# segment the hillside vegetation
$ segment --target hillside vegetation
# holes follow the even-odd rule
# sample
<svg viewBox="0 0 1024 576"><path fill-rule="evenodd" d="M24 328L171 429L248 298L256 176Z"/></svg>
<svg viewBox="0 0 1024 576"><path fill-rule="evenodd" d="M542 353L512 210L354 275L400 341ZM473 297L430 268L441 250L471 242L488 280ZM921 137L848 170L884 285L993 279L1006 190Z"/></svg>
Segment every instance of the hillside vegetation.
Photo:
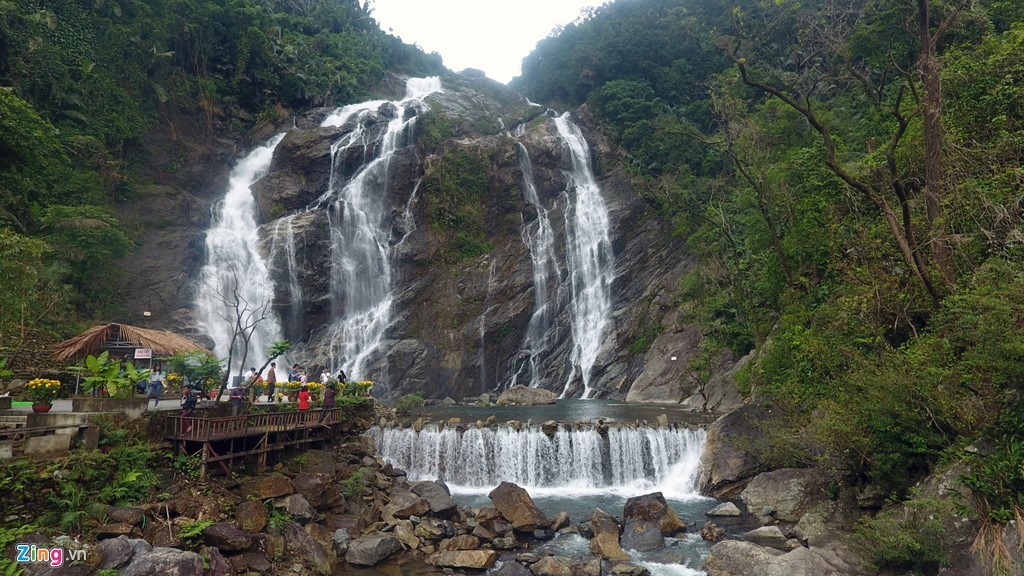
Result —
<svg viewBox="0 0 1024 576"><path fill-rule="evenodd" d="M134 198L139 188L174 171L191 158L189 148L226 136L237 137L256 125L316 106L339 105L365 99L389 72L426 75L442 72L441 60L380 31L367 2L352 0L311 0L300 2L265 0L55 0L13 0L0 2L0 297L0 357L11 357L13 368L29 333L67 335L81 319L119 319L123 314L116 286L123 273L120 263L146 232L116 218L117 207ZM178 157L157 167L142 142L156 132L178 144Z"/></svg>
<svg viewBox="0 0 1024 576"><path fill-rule="evenodd" d="M972 471L960 480L973 491L983 529L1019 519L1024 508L1024 244L1021 223L1024 195L1024 4L1005 1L819 1L622 0L608 3L541 42L513 84L533 100L587 105L621 147L634 182L687 239L702 264L678 286L677 301L692 321L703 327L709 346L755 356L741 377L745 392L786 412L793 432L770 438L766 467L817 465L831 472L837 486L875 486L895 501L909 496L909 488L930 471L967 456ZM937 561L933 547L908 545L889 558L876 549L880 563L903 570ZM981 439L992 448L970 457L962 448Z"/></svg>

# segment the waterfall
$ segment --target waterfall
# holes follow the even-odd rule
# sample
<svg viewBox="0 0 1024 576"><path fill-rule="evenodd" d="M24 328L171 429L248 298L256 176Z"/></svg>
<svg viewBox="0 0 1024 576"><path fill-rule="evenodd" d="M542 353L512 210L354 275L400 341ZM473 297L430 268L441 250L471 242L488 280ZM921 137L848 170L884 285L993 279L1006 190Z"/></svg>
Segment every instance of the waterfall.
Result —
<svg viewBox="0 0 1024 576"><path fill-rule="evenodd" d="M571 159L571 170L566 171L567 185L565 193L568 197L566 217L566 258L571 290L570 319L573 343L570 360L573 367L579 369L583 388L582 398L589 397L591 372L609 328L611 312L611 286L614 276L614 264L610 238L608 213L592 171L590 149L578 128L566 113L555 119L555 124ZM575 375L575 369L567 381L562 393L564 398Z"/></svg>
<svg viewBox="0 0 1024 576"><path fill-rule="evenodd" d="M214 205L212 223L205 240L206 261L200 272L195 308L200 327L214 342L214 354L225 359L231 351L235 323L240 319L243 326L255 324L252 328L246 363L250 365L261 364L271 343L281 338L281 326L273 309L274 284L265 261L258 248L259 235L255 217L256 208L251 187L269 168L275 148L284 137L283 133L275 136L242 159L230 172L228 189L223 200ZM236 341L233 362L228 368L232 372L243 370L240 343Z"/></svg>
<svg viewBox="0 0 1024 576"><path fill-rule="evenodd" d="M503 481L515 482L535 496L570 491L575 494L617 493L629 496L660 490L668 499L698 498L696 487L700 458L706 438L705 430L688 428L610 427L605 435L595 428L560 427L549 436L538 426L515 428L505 425L492 427L460 429L431 425L418 432L411 428L372 428L369 432L384 460L405 471L411 480L442 479L458 492L487 492Z"/></svg>
<svg viewBox="0 0 1024 576"><path fill-rule="evenodd" d="M303 293L299 278L299 267L296 255L294 230L293 226L294 214L277 220L271 235L270 255L268 261L273 263L281 259L285 270L289 299L287 303L288 308L289 332L298 333L298 324L302 314L303 306Z"/></svg>
<svg viewBox="0 0 1024 576"><path fill-rule="evenodd" d="M534 308L526 329L523 347L525 363L511 375L510 386L516 385L521 371L528 367L529 387L540 386L540 363L545 352L550 351L559 339L555 322L560 309L561 283L561 270L555 248L555 236L547 209L540 200L534 180L532 165L528 152L523 144L517 140L519 152L518 162L523 179L524 200L536 210L536 220L523 226L522 238L531 255L533 274ZM521 126L517 135L521 137Z"/></svg>
<svg viewBox="0 0 1024 576"><path fill-rule="evenodd" d="M340 108L322 122L322 126L352 126L332 148L331 180L328 190L318 202L327 206L327 222L330 228L331 256L330 284L333 320L328 328L329 358L332 372L341 367L353 378L370 378L370 368L378 358L378 353L391 320L392 301L391 228L388 203L390 162L396 153L411 142L410 134L418 113L427 107L422 98L441 89L440 81L437 77L408 80L406 97L398 101L372 101ZM390 115L386 128L379 137L374 158L368 158L357 172L342 186L334 170L337 154L356 145L368 149L371 125L380 120L381 113Z"/></svg>
<svg viewBox="0 0 1024 576"><path fill-rule="evenodd" d="M491 298L497 261L493 259L490 263L487 284L487 288L483 304L484 309L480 315L478 333L480 343L478 353L478 360L480 367L480 385L481 391L486 391L487 376L486 365L486 321L487 315L492 309Z"/></svg>

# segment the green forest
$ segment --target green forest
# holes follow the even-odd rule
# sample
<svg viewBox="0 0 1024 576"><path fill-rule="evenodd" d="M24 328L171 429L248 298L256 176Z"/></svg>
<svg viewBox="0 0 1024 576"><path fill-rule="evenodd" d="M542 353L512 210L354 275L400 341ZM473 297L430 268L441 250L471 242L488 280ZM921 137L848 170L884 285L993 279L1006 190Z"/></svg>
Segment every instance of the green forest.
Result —
<svg viewBox="0 0 1024 576"><path fill-rule="evenodd" d="M815 466L826 470L836 491L873 485L894 502L946 515L960 512L915 499L914 484L928 474L968 462L959 481L971 490L983 524L979 542L999 562L998 528L1024 517L1024 4L1017 0L849 0L617 0L593 9L538 43L511 86L537 103L576 108L615 142L613 157L596 158L600 170L624 165L636 188L700 260L695 270L682 279L674 297L689 321L703 327L708 361L722 348L753 359L740 374L741 391L784 415L787 433L767 433L761 452L765 468ZM117 315L120 263L145 233L115 214L154 175L139 140L183 117L206 135L239 134L293 111L357 101L371 94L388 72L421 75L443 73L442 60L379 30L369 2L354 0L0 0L0 356L16 356L29 333L66 335L84 320ZM928 515L882 514L861 526L880 568L923 570L944 563L944 548Z"/></svg>
<svg viewBox="0 0 1024 576"><path fill-rule="evenodd" d="M536 101L586 106L618 144L634 183L700 257L699 267L681 281L676 298L686 315L705 329L706 346L755 357L740 376L743 391L785 414L787 433L769 435L763 453L766 468L813 465L828 470L838 488L870 485L882 489L892 502L910 499L908 509L937 505L913 500L913 485L929 473L968 460L960 482L971 490L983 524L978 544L1000 563L998 527L1024 514L1024 245L1024 4L1011 1L816 1L622 0L604 5L539 43L513 86ZM923 569L944 562L944 545L926 515L882 514L864 529L879 567Z"/></svg>

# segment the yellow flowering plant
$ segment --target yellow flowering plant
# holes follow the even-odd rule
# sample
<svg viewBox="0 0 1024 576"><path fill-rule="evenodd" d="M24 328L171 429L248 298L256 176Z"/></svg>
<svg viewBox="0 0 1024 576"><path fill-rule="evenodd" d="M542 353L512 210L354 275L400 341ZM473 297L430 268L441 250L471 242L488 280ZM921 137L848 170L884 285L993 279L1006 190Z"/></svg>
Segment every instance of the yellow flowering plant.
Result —
<svg viewBox="0 0 1024 576"><path fill-rule="evenodd" d="M33 404L52 404L57 395L61 385L60 381L52 379L40 378L35 378L27 383L25 387L30 399Z"/></svg>

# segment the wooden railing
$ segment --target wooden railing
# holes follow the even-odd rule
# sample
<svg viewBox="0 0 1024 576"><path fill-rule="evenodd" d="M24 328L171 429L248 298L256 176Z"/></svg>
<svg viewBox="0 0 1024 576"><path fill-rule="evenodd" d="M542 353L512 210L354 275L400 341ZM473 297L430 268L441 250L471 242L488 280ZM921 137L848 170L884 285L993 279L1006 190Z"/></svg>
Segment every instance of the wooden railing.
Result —
<svg viewBox="0 0 1024 576"><path fill-rule="evenodd" d="M278 432L317 427L323 425L332 426L341 422L342 416L340 407L329 409L313 409L306 411L268 412L234 416L214 417L167 415L164 419L164 437L171 438L205 441L251 436L271 432Z"/></svg>

